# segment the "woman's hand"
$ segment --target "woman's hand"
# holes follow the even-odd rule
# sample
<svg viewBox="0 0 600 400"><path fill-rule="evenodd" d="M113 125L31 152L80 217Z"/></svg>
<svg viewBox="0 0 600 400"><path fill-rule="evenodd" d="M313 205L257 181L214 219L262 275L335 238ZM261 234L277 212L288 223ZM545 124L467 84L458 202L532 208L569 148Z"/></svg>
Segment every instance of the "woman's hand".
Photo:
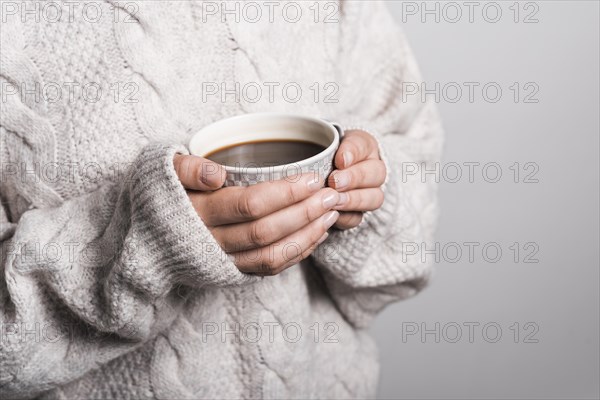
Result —
<svg viewBox="0 0 600 400"><path fill-rule="evenodd" d="M381 187L386 177L386 168L384 163L380 158L377 140L368 133L360 130L347 131L336 154L334 162L337 169L329 177L328 183L330 187L335 188L340 194L340 203L335 209L340 210L341 214L335 226L340 229L347 229L358 226L362 220L363 212L375 210L383 205L384 195Z"/></svg>
<svg viewBox="0 0 600 400"><path fill-rule="evenodd" d="M176 173L186 190L193 206L218 243L225 252L234 256L235 263L240 271L262 275L275 275L310 255L317 245L326 239L328 229L338 220L339 212L333 210L339 202L340 194L332 188L323 188L323 182L315 180L315 175L309 174L272 182L267 182L247 187L231 187L221 188L225 179L225 171L220 165L200 157L177 154L173 160Z"/></svg>

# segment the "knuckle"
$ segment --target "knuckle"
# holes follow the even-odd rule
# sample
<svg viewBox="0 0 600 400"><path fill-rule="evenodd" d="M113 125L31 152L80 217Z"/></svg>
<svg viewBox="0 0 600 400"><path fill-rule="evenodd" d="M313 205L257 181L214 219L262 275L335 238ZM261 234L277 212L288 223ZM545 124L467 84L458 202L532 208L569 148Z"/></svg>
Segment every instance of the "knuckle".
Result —
<svg viewBox="0 0 600 400"><path fill-rule="evenodd" d="M264 221L258 221L252 224L251 223L250 234L250 239L251 243L260 247L270 244L269 240L271 232L271 229L268 223Z"/></svg>
<svg viewBox="0 0 600 400"><path fill-rule="evenodd" d="M359 206L356 191L352 191L345 192L346 196L348 196L348 200L347 201L344 205L344 210L348 210L357 209ZM343 212L338 219L342 218L345 214Z"/></svg>
<svg viewBox="0 0 600 400"><path fill-rule="evenodd" d="M318 208L307 206L305 208L304 206L303 213L304 223L308 223L314 219L313 214L313 210Z"/></svg>
<svg viewBox="0 0 600 400"><path fill-rule="evenodd" d="M251 195L249 191L245 191L242 195L238 197L237 204L237 212L241 217L246 218L252 219L257 217L261 215L262 210L262 201L255 196Z"/></svg>
<svg viewBox="0 0 600 400"><path fill-rule="evenodd" d="M298 196L297 196L295 188L297 186L292 183L288 182L284 185L283 195L284 201L288 204L293 204L295 203Z"/></svg>
<svg viewBox="0 0 600 400"><path fill-rule="evenodd" d="M370 143L369 143L371 139L370 137L366 132L362 131L357 131L354 135L355 140L354 141L354 145L359 149L368 149Z"/></svg>
<svg viewBox="0 0 600 400"><path fill-rule="evenodd" d="M270 276L276 275L278 273L279 267L273 257L268 257L265 259L263 259L259 262L258 267L260 274Z"/></svg>
<svg viewBox="0 0 600 400"><path fill-rule="evenodd" d="M356 205L353 210L364 210L368 208L370 204L370 200L369 196L364 193L363 191L360 191L356 193L355 197Z"/></svg>
<svg viewBox="0 0 600 400"><path fill-rule="evenodd" d="M241 270L244 269L245 266L241 259L238 256L234 255L233 258L233 263L237 268Z"/></svg>
<svg viewBox="0 0 600 400"><path fill-rule="evenodd" d="M355 179L355 182L368 182L370 173L371 173L368 168L365 168L361 166L361 167L356 170L353 174L353 178Z"/></svg>

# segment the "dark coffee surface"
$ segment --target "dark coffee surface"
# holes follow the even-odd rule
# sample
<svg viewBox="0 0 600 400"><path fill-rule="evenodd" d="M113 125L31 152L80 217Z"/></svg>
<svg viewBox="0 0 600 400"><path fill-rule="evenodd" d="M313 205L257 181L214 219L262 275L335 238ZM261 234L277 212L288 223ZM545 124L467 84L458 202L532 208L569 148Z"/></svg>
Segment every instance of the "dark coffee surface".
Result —
<svg viewBox="0 0 600 400"><path fill-rule="evenodd" d="M294 163L301 161L316 155L326 148L312 142L292 140L270 140L266 141L257 141L238 144L216 150L204 157L219 164L235 167L266 167Z"/></svg>

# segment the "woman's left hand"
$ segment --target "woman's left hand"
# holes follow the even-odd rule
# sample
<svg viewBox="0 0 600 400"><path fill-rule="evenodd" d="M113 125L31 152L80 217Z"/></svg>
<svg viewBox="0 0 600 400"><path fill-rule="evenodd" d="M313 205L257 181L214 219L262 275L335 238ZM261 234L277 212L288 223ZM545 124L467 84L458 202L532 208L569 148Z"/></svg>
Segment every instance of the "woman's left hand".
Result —
<svg viewBox="0 0 600 400"><path fill-rule="evenodd" d="M358 226L362 220L363 212L376 210L383 204L384 194L381 187L385 180L387 171L384 162L380 159L378 143L375 138L365 131L357 130L346 131L346 133L334 158L334 164L336 168L328 178L328 185L341 193L338 206L334 208L340 211L340 215L335 226L339 229L348 229Z"/></svg>

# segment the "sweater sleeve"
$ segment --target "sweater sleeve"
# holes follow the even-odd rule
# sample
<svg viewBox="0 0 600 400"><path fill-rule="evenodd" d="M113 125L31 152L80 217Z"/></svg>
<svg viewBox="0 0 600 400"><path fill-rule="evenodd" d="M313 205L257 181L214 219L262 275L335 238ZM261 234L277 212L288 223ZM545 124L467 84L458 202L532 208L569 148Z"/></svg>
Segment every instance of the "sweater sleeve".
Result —
<svg viewBox="0 0 600 400"><path fill-rule="evenodd" d="M3 277L0 282L0 398L28 398L74 379L147 341L170 324L191 288L238 285L251 281L254 277L240 273L218 245L197 215L175 173L171 160L176 152L187 152L183 147L151 143L143 149L123 179L117 183L102 186L94 192L62 202L57 206L26 211L16 223L10 221L7 209L0 208L1 269Z"/></svg>
<svg viewBox="0 0 600 400"><path fill-rule="evenodd" d="M322 271L329 290L338 307L348 320L358 327L366 327L371 320L386 304L412 296L425 287L431 275L430 256L423 260L421 249L431 248L438 210L435 178L422 179L422 172L434 169L439 160L442 146L442 129L435 105L422 100L420 91L414 89L420 86L421 78L413 55L401 33L382 3L346 2L344 12L346 31L342 30L341 49L342 80L347 109L346 116L340 119L346 128L361 128L372 134L379 142L380 154L386 165L388 174L383 187L385 198L383 206L375 211L365 213L359 227L344 231L334 231L313 255L318 266Z"/></svg>

